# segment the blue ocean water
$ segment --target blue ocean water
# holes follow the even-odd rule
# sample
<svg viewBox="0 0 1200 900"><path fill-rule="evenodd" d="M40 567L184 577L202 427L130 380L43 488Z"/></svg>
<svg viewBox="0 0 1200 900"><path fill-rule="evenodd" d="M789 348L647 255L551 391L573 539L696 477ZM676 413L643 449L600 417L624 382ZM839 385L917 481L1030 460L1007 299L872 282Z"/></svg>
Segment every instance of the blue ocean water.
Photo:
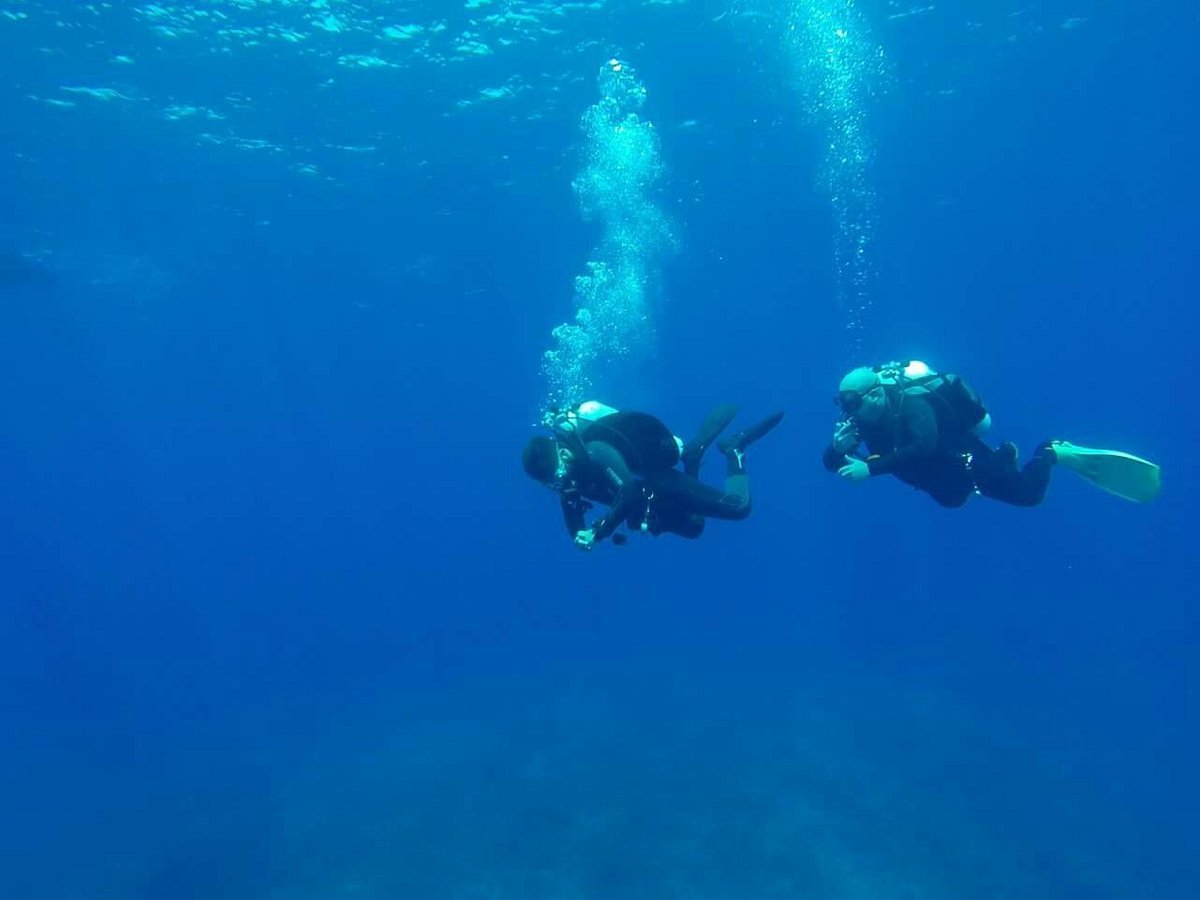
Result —
<svg viewBox="0 0 1200 900"><path fill-rule="evenodd" d="M0 759L2 892L16 898L941 898L1196 897L1196 646L1192 384L1197 225L1195 8L1187 3L772 1L768 2L255 2L78 4L0 0L0 199ZM666 536L576 552L551 497L522 474L518 454L543 413L553 329L574 319L577 303L593 312L596 354L572 347L600 400L657 414L684 435L717 403L738 402L743 423L784 408L784 423L748 455L755 512L745 523L712 522L697 543ZM850 366L912 356L967 377L1024 455L1046 437L1140 453L1164 466L1163 496L1136 507L1057 470L1043 506L1023 510L980 499L947 511L893 480L850 486L821 469L838 379ZM613 84L613 58L646 94L618 139L597 141L580 123ZM590 261L628 275L609 291L579 292ZM662 216L674 240L654 243L628 210ZM590 212L574 187L591 160L600 167Z"/></svg>

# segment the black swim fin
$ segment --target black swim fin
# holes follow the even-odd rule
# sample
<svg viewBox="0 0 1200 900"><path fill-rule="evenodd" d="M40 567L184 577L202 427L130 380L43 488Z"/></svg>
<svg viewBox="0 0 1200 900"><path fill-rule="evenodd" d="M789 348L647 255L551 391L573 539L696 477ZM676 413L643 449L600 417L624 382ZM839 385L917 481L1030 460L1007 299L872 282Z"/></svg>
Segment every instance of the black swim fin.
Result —
<svg viewBox="0 0 1200 900"><path fill-rule="evenodd" d="M694 477L698 474L703 456L710 445L714 442L737 415L738 407L732 404L724 404L711 411L701 424L695 435L686 445L681 454L685 473Z"/></svg>
<svg viewBox="0 0 1200 900"><path fill-rule="evenodd" d="M752 444L763 437L776 427L785 415L782 411L774 414L726 439L720 441L719 446L721 452L727 455L734 453L740 455Z"/></svg>

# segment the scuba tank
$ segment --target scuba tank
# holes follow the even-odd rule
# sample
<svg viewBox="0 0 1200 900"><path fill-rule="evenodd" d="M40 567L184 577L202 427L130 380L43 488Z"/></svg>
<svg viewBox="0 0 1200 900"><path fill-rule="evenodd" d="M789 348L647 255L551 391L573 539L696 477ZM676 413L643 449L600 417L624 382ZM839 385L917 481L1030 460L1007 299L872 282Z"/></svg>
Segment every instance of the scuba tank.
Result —
<svg viewBox="0 0 1200 900"><path fill-rule="evenodd" d="M561 440L577 433L588 424L606 416L614 414L619 411L598 401L584 401L578 406L545 413L542 423L551 430Z"/></svg>

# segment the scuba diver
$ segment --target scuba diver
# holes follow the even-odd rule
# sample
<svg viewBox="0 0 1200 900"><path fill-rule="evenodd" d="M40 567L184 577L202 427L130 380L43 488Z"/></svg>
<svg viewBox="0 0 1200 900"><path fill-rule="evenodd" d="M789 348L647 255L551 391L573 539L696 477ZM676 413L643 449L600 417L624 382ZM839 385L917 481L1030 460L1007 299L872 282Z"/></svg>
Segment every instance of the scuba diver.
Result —
<svg viewBox="0 0 1200 900"><path fill-rule="evenodd" d="M747 448L774 428L784 416L781 411L717 444L728 462L724 491L698 481L703 454L737 415L737 406L721 405L706 417L693 440L685 444L654 416L636 411L619 411L593 400L572 409L548 415L544 421L554 435L530 438L521 453L524 472L559 495L565 525L577 548L587 551L610 535L616 545L625 543L626 535L616 530L624 524L630 531L655 535L670 533L694 540L702 534L706 517L740 521L750 515L751 505L745 455ZM597 503L609 507L607 514L587 526L584 515Z"/></svg>
<svg viewBox="0 0 1200 900"><path fill-rule="evenodd" d="M853 482L888 474L928 494L943 507L960 507L975 493L1013 505L1031 507L1042 503L1054 465L1062 464L1109 492L1136 502L1150 502L1162 486L1159 466L1124 452L1088 448L1057 440L1040 443L1030 460L1019 468L1017 445L1007 441L994 450L982 439L991 427L991 416L977 394L957 375L935 373L924 362L908 361L853 369L842 379L835 401L843 413L823 458L825 468Z"/></svg>

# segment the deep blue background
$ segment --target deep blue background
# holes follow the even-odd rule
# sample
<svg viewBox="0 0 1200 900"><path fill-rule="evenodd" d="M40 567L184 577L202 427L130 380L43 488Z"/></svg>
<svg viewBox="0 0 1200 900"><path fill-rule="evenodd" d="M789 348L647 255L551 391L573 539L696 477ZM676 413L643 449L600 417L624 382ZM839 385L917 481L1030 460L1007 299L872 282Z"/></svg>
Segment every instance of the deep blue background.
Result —
<svg viewBox="0 0 1200 900"><path fill-rule="evenodd" d="M891 61L894 81L869 107L880 215L869 325L854 359L834 296L829 203L813 187L820 143L756 23L712 23L721 6L611 10L590 23L608 47L543 60L537 47L513 48L508 67L569 74L551 115L530 121L497 105L448 116L457 69L435 90L400 71L317 91L318 78L258 59L180 60L146 51L138 82L216 103L233 84L296 84L260 106L258 134L276 141L366 143L379 122L408 137L361 163L320 159L337 184L296 176L277 159L194 142L119 103L58 110L28 99L61 84L105 82L77 58L50 64L37 48L56 37L0 24L4 76L0 232L7 252L44 253L56 283L0 288L0 659L2 855L7 890L16 897L465 897L486 882L508 897L584 896L1191 897L1200 886L1186 858L1197 823L1193 521L1195 214L1196 13L1187 4L1133 10L1036 7L1015 18L993 3L891 21L878 3L862 5ZM746 524L711 524L702 542L648 541L576 554L547 495L522 477L516 460L543 391L537 364L599 232L581 221L569 183L578 166L579 121L609 47L637 65L668 169L661 195L683 245L664 265L657 358L638 371L644 385L607 401L651 409L684 433L716 402L739 402L747 419L784 407L788 418L750 457L757 509ZM1000 438L1030 449L1047 436L1128 449L1163 464L1165 492L1154 506L1134 508L1058 472L1045 505L1031 512L979 501L948 512L895 482L848 486L820 469L839 374L852 364L909 355L964 374L988 401Z"/></svg>

